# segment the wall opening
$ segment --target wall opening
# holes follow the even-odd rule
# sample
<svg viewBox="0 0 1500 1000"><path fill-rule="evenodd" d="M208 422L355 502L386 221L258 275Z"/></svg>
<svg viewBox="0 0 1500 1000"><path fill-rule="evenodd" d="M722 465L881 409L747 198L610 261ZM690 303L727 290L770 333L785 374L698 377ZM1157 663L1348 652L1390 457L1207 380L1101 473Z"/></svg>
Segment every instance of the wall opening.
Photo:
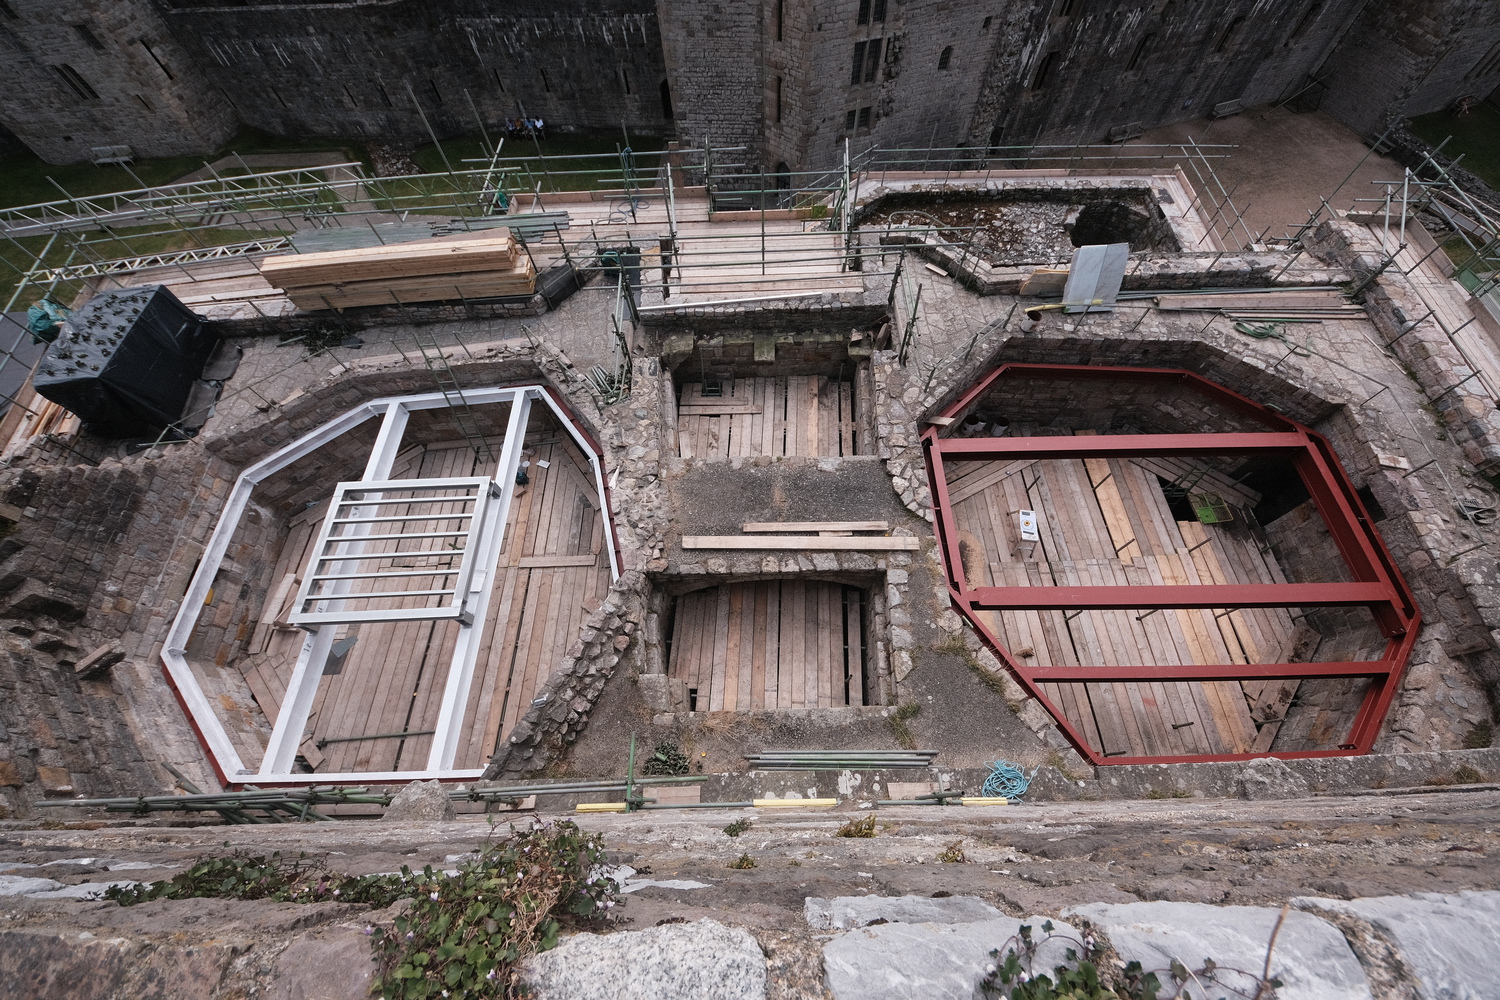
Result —
<svg viewBox="0 0 1500 1000"><path fill-rule="evenodd" d="M952 46L947 46L941 52L938 64L938 70L943 71L948 70L950 67L953 50Z"/></svg>
<svg viewBox="0 0 1500 1000"><path fill-rule="evenodd" d="M829 708L879 703L871 674L869 592L840 582L798 578L775 578L714 586L679 595L674 603L670 628L667 675L677 710L707 712Z"/></svg>

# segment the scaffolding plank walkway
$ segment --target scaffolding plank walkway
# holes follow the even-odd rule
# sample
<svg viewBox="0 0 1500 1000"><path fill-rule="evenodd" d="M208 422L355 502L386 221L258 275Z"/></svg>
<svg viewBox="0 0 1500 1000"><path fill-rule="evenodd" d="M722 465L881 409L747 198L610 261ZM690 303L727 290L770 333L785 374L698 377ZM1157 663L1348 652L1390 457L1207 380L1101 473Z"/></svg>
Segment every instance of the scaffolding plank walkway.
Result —
<svg viewBox="0 0 1500 1000"><path fill-rule="evenodd" d="M678 404L678 454L684 458L712 459L745 456L845 456L856 454L856 427L853 384L820 376L776 376L725 380L723 386L728 395L704 396L702 383L685 383Z"/></svg>

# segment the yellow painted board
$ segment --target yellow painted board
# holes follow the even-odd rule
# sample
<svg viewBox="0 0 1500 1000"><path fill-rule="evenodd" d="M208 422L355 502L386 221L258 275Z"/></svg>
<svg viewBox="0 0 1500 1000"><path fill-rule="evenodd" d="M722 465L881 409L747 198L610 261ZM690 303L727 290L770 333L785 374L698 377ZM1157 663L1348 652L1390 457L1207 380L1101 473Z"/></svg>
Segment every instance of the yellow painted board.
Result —
<svg viewBox="0 0 1500 1000"><path fill-rule="evenodd" d="M813 798L809 799L752 799L752 805L757 808L806 807L832 807L838 804L838 798Z"/></svg>
<svg viewBox="0 0 1500 1000"><path fill-rule="evenodd" d="M965 806L979 806L1002 805L1008 804L1008 799L1003 797L964 797L959 800Z"/></svg>
<svg viewBox="0 0 1500 1000"><path fill-rule="evenodd" d="M626 812L628 807L626 802L601 802L597 803L580 803L576 805L576 813L583 813Z"/></svg>

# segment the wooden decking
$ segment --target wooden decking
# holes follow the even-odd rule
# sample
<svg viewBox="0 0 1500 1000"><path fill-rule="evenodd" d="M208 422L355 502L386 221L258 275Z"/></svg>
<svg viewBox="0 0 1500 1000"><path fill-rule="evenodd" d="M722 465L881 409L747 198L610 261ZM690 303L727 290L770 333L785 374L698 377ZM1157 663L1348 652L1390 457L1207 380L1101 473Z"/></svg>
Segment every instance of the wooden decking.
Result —
<svg viewBox="0 0 1500 1000"><path fill-rule="evenodd" d="M500 739L513 727L574 639L585 616L600 604L610 584L607 538L594 485L584 457L550 419L534 419L526 443L530 483L515 494L496 574L486 625L480 643L456 768L483 767ZM356 640L341 661L333 657L318 690L300 752L318 772L424 769L432 736L347 740L352 737L432 730L459 626L453 620L341 625L338 638ZM283 624L326 510L317 506L291 520L261 619L247 652L236 661L267 718L274 721L304 633ZM448 441L408 448L398 459L392 478L458 477L493 473L466 442ZM490 448L498 456L500 441L494 439ZM317 747L323 739L342 741Z"/></svg>
<svg viewBox="0 0 1500 1000"><path fill-rule="evenodd" d="M786 579L724 585L687 593L676 601L668 674L686 685L689 710L711 712L865 705L864 672L863 593L859 589L829 582Z"/></svg>
<svg viewBox="0 0 1500 1000"><path fill-rule="evenodd" d="M852 383L819 376L779 376L723 380L721 396L704 396L702 383L684 383L678 404L678 453L683 458L723 458L739 456L848 456L857 454L862 442L857 432Z"/></svg>
<svg viewBox="0 0 1500 1000"><path fill-rule="evenodd" d="M1255 527L1240 520L1222 526L1175 519L1158 478L1158 461L1089 459L1060 461L956 463L947 470L965 572L971 586L1170 585L1286 582ZM980 616L1014 657L1035 665L1149 665L1294 662L1304 658L1317 635L1293 622L1294 609L1130 610L1126 611L987 612ZM1093 746L1108 756L1217 754L1268 750L1297 688L1299 681L1043 684L1044 692ZM1040 542L1021 543L1015 511L1038 511Z"/></svg>

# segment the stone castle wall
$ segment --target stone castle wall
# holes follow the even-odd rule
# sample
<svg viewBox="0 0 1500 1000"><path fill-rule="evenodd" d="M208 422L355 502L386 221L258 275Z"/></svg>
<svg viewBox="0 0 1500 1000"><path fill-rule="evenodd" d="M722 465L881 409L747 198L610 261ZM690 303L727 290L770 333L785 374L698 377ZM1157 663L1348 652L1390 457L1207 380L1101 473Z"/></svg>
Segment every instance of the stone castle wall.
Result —
<svg viewBox="0 0 1500 1000"><path fill-rule="evenodd" d="M208 82L154 7L143 0L112 0L106 4L88 0L9 0L0 9L0 63L4 63L6 83L0 91L0 123L46 161L59 163L89 160L92 146L129 145L137 157L173 156L212 151L232 136L237 126L230 104Z"/></svg>

